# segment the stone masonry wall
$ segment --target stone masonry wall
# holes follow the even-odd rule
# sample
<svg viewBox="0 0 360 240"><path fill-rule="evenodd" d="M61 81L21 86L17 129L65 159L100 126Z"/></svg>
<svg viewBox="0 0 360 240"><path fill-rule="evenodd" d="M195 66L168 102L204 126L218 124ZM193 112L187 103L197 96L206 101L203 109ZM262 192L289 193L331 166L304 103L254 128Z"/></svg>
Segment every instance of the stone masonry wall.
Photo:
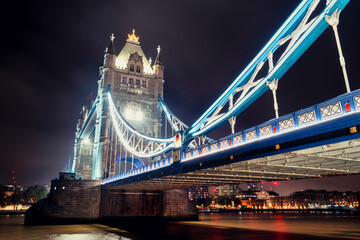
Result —
<svg viewBox="0 0 360 240"><path fill-rule="evenodd" d="M179 220L192 219L198 219L198 213L196 207L188 201L187 191L182 189L164 190L166 191L158 190L154 191L142 190L104 189L101 184L101 180L53 180L51 184L50 196L34 204L26 213L25 221L25 225L50 224L98 221L105 218L117 218L122 219L135 218L139 219L151 217Z"/></svg>
<svg viewBox="0 0 360 240"><path fill-rule="evenodd" d="M108 189L103 189L101 194L100 217L161 217L175 219L196 219L198 215L197 209L188 199L188 192L184 189L177 189L161 191L149 191L145 190L139 191Z"/></svg>
<svg viewBox="0 0 360 240"><path fill-rule="evenodd" d="M100 216L103 217L128 217L151 216L162 216L163 196L163 191L137 191L123 190L103 189L101 197Z"/></svg>
<svg viewBox="0 0 360 240"><path fill-rule="evenodd" d="M53 180L51 186L50 197L49 197L52 203L57 205L59 211L51 211L51 217L74 218L98 218L99 216L100 203L101 187L101 180Z"/></svg>
<svg viewBox="0 0 360 240"><path fill-rule="evenodd" d="M185 219L187 218L191 219L193 218L197 218L198 214L198 212L197 208L193 204L189 202L188 197L188 193L186 189L173 189L171 190L165 190L164 192L164 196L163 213L163 217L176 219L181 218Z"/></svg>

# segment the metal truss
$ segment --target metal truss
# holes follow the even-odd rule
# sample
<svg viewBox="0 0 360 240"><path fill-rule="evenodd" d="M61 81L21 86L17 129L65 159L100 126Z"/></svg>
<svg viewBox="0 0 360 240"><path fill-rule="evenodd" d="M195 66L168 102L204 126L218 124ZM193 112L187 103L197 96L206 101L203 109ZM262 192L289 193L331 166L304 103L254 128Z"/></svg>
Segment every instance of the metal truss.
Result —
<svg viewBox="0 0 360 240"><path fill-rule="evenodd" d="M255 159L241 162L232 163L221 166L202 169L193 172L181 173L160 178L145 180L141 182L124 185L119 186L122 188L141 189L162 189L183 188L201 186L208 186L243 183L248 182L292 180L295 179L316 178L335 175L345 175L358 174L360 170L359 162L360 160L360 140L351 140L312 148L265 157Z"/></svg>
<svg viewBox="0 0 360 240"><path fill-rule="evenodd" d="M165 139L152 137L146 135L134 129L121 115L117 109L114 103L110 92L108 92L108 100L110 113L113 127L115 130L121 142L126 149L127 150L134 155L140 157L148 158L156 156L171 150L174 146L175 137Z"/></svg>
<svg viewBox="0 0 360 240"><path fill-rule="evenodd" d="M234 81L228 88L210 107L186 132L185 141L197 136L203 135L213 130L228 121L233 122L232 120L269 89L269 84L280 79L283 75L291 66L307 49L313 42L329 25L326 21L331 14L341 11L347 4L350 0L327 0L325 8L317 16L313 17L316 9L321 7L319 4L320 0L303 0L292 14L271 39L252 61ZM260 72L266 72L265 76L260 76Z"/></svg>
<svg viewBox="0 0 360 240"><path fill-rule="evenodd" d="M163 111L172 129L176 132L183 131L189 128L188 127L188 126L180 120L172 113L170 109L168 109L163 100L161 96L159 94L158 100Z"/></svg>
<svg viewBox="0 0 360 240"><path fill-rule="evenodd" d="M166 105L164 101L160 95L159 94L158 100L166 118L174 132L178 132L181 131L181 132L189 128L188 126L176 117ZM195 148L208 142L210 142L214 140L206 136L198 136L189 143L188 146L192 148Z"/></svg>

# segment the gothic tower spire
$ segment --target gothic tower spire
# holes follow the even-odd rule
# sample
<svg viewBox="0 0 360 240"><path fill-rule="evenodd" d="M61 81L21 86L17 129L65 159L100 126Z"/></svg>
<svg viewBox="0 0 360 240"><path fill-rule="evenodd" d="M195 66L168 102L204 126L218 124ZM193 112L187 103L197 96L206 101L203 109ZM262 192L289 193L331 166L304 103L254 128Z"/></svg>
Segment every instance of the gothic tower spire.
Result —
<svg viewBox="0 0 360 240"><path fill-rule="evenodd" d="M157 54L156 61L155 59L154 65L163 65L162 61L161 60L160 50L161 51L160 45L158 45L157 50L158 53Z"/></svg>
<svg viewBox="0 0 360 240"><path fill-rule="evenodd" d="M109 45L107 49L107 52L105 53L114 54L115 54L114 45L113 40L114 42L115 37L113 33L112 33L110 37L110 41Z"/></svg>
<svg viewBox="0 0 360 240"><path fill-rule="evenodd" d="M163 92L164 74L164 68L163 63L161 59L160 51L161 49L159 45L157 48L157 55L156 59L154 63L154 70L156 79L155 90L155 96L161 95L161 97L163 96Z"/></svg>
<svg viewBox="0 0 360 240"><path fill-rule="evenodd" d="M115 37L113 33L112 33L110 37L110 42L108 46L105 51L104 62L103 66L106 67L114 67L115 65L115 60L116 58L114 46L114 41Z"/></svg>

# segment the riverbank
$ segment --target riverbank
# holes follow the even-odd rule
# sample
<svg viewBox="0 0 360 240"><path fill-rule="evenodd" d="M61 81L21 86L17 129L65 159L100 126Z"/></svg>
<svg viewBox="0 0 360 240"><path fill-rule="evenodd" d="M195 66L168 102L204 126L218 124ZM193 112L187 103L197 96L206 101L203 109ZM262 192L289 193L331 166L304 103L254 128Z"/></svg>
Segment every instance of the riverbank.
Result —
<svg viewBox="0 0 360 240"><path fill-rule="evenodd" d="M0 210L0 215L24 215L26 212L26 210Z"/></svg>

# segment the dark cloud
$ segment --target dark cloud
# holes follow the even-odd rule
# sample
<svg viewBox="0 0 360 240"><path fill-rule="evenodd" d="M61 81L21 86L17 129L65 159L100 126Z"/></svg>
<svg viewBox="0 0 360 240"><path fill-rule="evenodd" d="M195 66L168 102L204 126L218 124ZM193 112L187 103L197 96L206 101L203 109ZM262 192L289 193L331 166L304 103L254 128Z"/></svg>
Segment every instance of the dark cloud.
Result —
<svg viewBox="0 0 360 240"><path fill-rule="evenodd" d="M2 28L2 53L0 57L0 69L2 89L1 100L1 154L0 183L9 183L11 170L16 169L18 184L48 183L66 163L68 156L72 156L72 147L76 121L82 105L87 104L86 97L92 92L96 92L99 67L111 33L116 33L115 46L117 54L124 45L127 34L135 28L146 56L155 58L157 45L161 45L165 70L165 101L174 113L190 124L201 115L252 59L296 7L299 1L265 0L243 1L189 1L112 1L20 1L4 3L0 17ZM345 90L333 33L329 27L279 82L278 98L281 116L342 94ZM359 7L359 1L352 0L341 15L339 29L352 90L360 88L358 79L359 33L356 26L356 11ZM274 117L271 93L266 93L238 118L236 129L240 130L268 120ZM220 128L220 134L229 133L229 126Z"/></svg>

